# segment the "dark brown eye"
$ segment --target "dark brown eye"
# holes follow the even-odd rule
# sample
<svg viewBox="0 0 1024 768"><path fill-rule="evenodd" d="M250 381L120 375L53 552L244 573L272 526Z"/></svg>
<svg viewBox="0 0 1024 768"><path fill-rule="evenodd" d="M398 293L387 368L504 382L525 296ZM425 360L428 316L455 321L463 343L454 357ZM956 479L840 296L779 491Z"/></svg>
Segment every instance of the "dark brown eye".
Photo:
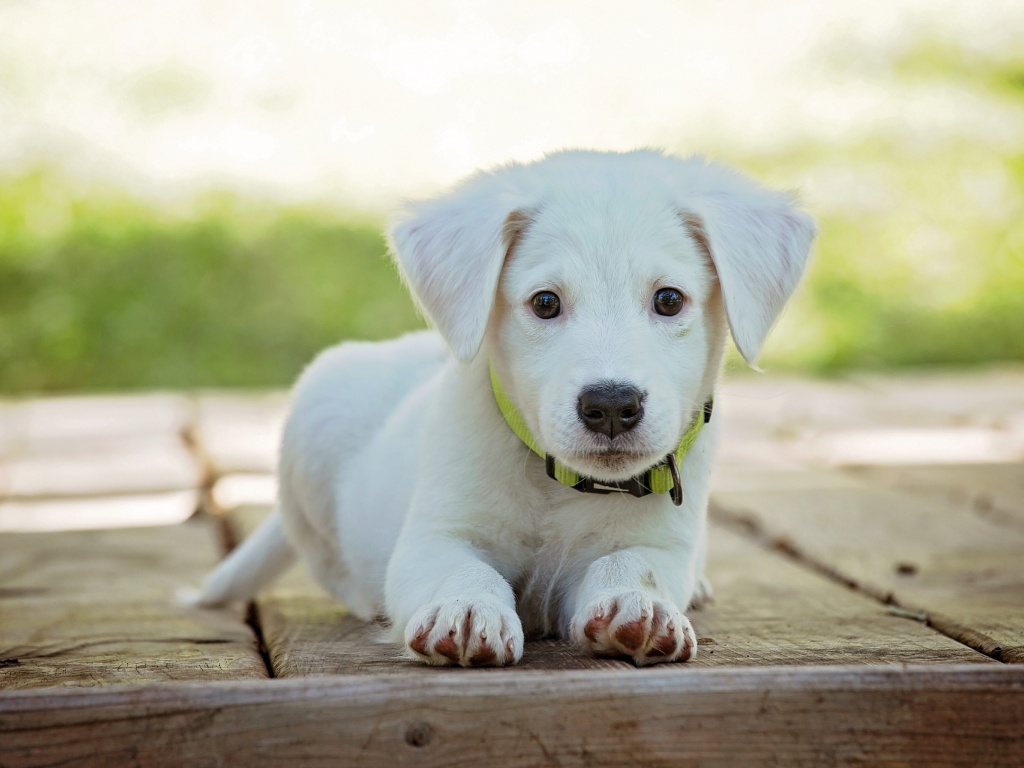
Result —
<svg viewBox="0 0 1024 768"><path fill-rule="evenodd" d="M660 315L667 316L674 316L680 312L685 302L685 297L679 290L672 288L662 288L655 292L653 302L655 311Z"/></svg>
<svg viewBox="0 0 1024 768"><path fill-rule="evenodd" d="M540 291L531 298L531 303L534 314L539 318L544 319L550 319L559 315L561 310L560 305L560 301L557 295L549 291Z"/></svg>

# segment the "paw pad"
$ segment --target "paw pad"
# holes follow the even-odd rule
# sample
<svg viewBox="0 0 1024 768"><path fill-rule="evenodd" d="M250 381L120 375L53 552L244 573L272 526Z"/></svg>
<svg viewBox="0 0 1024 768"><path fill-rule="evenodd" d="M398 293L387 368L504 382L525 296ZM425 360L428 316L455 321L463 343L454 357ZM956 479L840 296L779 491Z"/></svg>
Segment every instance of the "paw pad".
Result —
<svg viewBox="0 0 1024 768"><path fill-rule="evenodd" d="M630 658L638 665L669 661L685 661L695 656L696 644L692 626L672 602L653 598L641 592L629 592L593 603L579 612L572 624L571 633L574 640L582 647L596 656L617 656Z"/></svg>
<svg viewBox="0 0 1024 768"><path fill-rule="evenodd" d="M523 634L520 622L514 611L495 599L481 601L459 600L430 604L420 609L407 624L406 641L408 649L418 658L432 665L497 666L516 663L522 656ZM494 642L489 638L497 638L498 642Z"/></svg>

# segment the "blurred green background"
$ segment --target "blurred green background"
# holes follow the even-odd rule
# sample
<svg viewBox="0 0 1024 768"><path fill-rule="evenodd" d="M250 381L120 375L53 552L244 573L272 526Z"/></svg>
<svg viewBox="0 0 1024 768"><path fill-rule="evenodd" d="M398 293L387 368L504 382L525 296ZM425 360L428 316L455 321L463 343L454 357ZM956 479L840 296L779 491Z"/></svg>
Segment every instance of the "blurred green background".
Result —
<svg viewBox="0 0 1024 768"><path fill-rule="evenodd" d="M0 177L0 394L156 387L286 386L318 349L344 338L383 339L421 324L385 255L382 215L354 214L337 205L270 202L233 191L199 193L185 206L167 206L113 184L84 185L66 176L59 163L40 163ZM711 146L706 148L771 184L805 189L804 200L820 222L820 235L811 272L766 351L764 367L830 374L857 368L970 365L1024 360L1024 142L988 142L955 133L924 138L883 126L861 136L796 142L760 151ZM886 75L910 88L946 83L1019 120L1024 112L1024 60L972 51L950 42L924 41L894 58ZM863 67L863 60L837 57L833 67Z"/></svg>
<svg viewBox="0 0 1024 768"><path fill-rule="evenodd" d="M319 349L343 338L383 339L419 325L417 316L385 254L380 222L350 219L342 213L310 206L287 207L244 200L234 195L208 196L188 212L172 214L107 190L81 198L67 197L56 175L39 171L6 182L0 190L0 389L9 392L124 389L145 387L286 386Z"/></svg>

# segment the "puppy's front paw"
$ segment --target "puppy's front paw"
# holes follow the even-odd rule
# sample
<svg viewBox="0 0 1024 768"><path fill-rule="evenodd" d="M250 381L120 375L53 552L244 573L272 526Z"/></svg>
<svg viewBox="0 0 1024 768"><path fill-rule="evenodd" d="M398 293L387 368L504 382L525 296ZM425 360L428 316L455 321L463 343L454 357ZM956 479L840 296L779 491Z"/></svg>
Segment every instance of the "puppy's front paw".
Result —
<svg viewBox="0 0 1024 768"><path fill-rule="evenodd" d="M431 665L500 666L516 663L522 658L524 635L518 615L499 600L489 597L458 599L428 604L417 611L406 627L405 636L406 645L416 657Z"/></svg>
<svg viewBox="0 0 1024 768"><path fill-rule="evenodd" d="M570 634L576 644L597 656L626 656L639 666L660 662L685 661L695 656L697 646L695 634L689 620L669 601L654 599L641 591L630 591L599 599L584 607L575 617L570 628Z"/></svg>

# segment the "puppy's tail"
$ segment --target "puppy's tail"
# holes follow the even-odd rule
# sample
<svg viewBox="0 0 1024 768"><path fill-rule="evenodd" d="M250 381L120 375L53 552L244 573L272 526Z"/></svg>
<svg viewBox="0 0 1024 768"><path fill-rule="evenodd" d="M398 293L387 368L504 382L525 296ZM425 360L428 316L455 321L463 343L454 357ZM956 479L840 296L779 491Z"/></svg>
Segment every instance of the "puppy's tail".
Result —
<svg viewBox="0 0 1024 768"><path fill-rule="evenodd" d="M275 512L252 534L228 554L209 575L198 593L191 601L196 605L210 607L250 600L261 589L276 579L295 562L296 556L284 533L279 512Z"/></svg>

